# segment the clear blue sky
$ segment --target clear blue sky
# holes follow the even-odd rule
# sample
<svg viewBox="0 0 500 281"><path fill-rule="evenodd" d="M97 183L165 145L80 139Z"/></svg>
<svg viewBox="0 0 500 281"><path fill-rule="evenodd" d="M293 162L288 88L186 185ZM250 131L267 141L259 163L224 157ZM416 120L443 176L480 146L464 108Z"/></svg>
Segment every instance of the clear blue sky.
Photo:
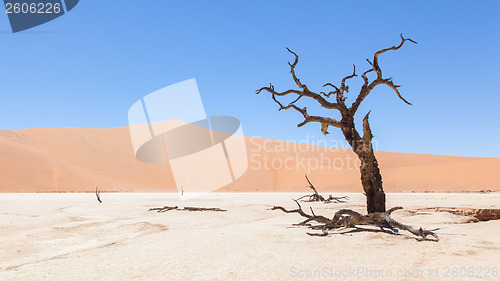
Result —
<svg viewBox="0 0 500 281"><path fill-rule="evenodd" d="M364 59L372 57L374 51L399 43L399 33L418 41L418 45L407 44L400 51L383 54L380 64L385 76L394 78L402 93L414 106L409 106L400 101L389 87L381 86L372 92L359 110L358 122L371 109L371 124L379 149L387 151L483 157L500 157L500 94L498 84L500 73L500 2L495 1L151 1L109 1L83 0L65 16L27 31L12 34L6 14L0 15L0 93L1 97L0 128L16 129L38 127L115 127L127 125L127 111L136 100L157 89L191 78L196 78L208 115L233 115L241 120L245 135L287 140L315 139L342 140L339 130L331 127L329 136L322 137L317 123L296 128L301 119L297 112L278 112L276 105L267 94L255 95L255 90L272 82L278 91L293 87L287 62L294 58L284 49L289 47L301 56L296 75L313 90L321 90L321 85L327 82L338 83L342 77L351 73L353 62L360 71L369 66ZM352 102L358 83L353 83L347 102ZM310 113L316 109L307 103Z"/></svg>

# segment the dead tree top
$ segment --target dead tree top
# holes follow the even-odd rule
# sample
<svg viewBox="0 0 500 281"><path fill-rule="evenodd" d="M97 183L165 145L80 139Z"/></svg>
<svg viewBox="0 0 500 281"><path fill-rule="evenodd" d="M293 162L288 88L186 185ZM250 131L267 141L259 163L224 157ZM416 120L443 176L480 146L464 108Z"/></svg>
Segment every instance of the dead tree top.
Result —
<svg viewBox="0 0 500 281"><path fill-rule="evenodd" d="M309 115L306 107L301 108L295 104L298 101L303 97L311 98L317 101L323 108L338 110L341 114L343 119L350 119L356 112L362 102L375 87L379 85L387 85L397 94L398 98L407 104L411 105L400 93L398 89L401 86L394 84L392 78L383 78L382 70L379 65L379 55L391 50L397 50L401 48L406 41L418 44L413 39L405 38L400 33L401 41L399 45L379 50L374 55L372 61L367 60L371 67L360 75L364 82L358 95L354 102L349 106L345 105L346 96L343 95L349 92L349 86L346 84L347 80L357 77L355 64L353 67L353 73L341 79L340 88L331 83L324 84L323 87L329 86L334 89L327 93L323 92L317 93L310 90L307 85L302 83L296 75L295 70L299 58L297 54L286 48L295 58L293 63L288 62L293 80L300 90L291 89L281 92L276 91L271 83L268 87L259 88L256 92L258 94L264 91L271 93L273 100L280 106L279 110L287 110L292 108L302 114L304 120L298 124L298 128L308 123L316 122L321 124L321 130L324 135L328 134L328 126L348 129L351 127L343 120L339 120L328 117ZM297 96L297 98L285 106L275 96L286 96L291 94ZM375 72L377 76L372 82L366 75L371 72ZM337 101L333 102L328 100L334 94Z"/></svg>

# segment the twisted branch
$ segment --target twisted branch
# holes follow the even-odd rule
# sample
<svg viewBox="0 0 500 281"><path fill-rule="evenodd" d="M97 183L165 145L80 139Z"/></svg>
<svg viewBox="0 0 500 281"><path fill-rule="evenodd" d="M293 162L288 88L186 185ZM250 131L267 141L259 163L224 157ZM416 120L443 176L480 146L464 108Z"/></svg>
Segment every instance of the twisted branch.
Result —
<svg viewBox="0 0 500 281"><path fill-rule="evenodd" d="M395 228L410 232L411 233L416 236L418 241L422 241L426 240L433 241L439 241L438 235L431 231L420 228L417 229L411 226L403 224L395 220L390 216L392 212L403 209L401 206L394 207L382 213L382 212L371 213L367 215L363 215L355 211L348 209L342 209L336 212L331 220L323 216L315 215L316 214L310 215L304 212L298 202L294 200L298 204L299 209L288 210L280 206L275 206L270 210L280 210L286 213L299 213L302 217L306 217L307 219L298 225L304 225L308 222L313 221L320 223L320 225L308 225L310 228L315 229L322 230L322 234L314 233L306 233L312 236L328 236L328 230L337 229L342 227L349 228L357 228L358 231L376 231L372 229L364 229L355 227L358 225L377 225L380 229L378 231L386 233L395 234L394 230ZM431 236L435 239L429 239L428 236Z"/></svg>
<svg viewBox="0 0 500 281"><path fill-rule="evenodd" d="M286 49L295 56L294 63L288 63L290 67L293 80L302 91L298 90L288 90L284 92L276 92L271 84L269 87L263 87L256 91L256 94L258 94L262 91L267 91L274 95L281 96L285 96L292 93L302 96L306 96L314 99L323 107L329 109L335 109L339 110L340 108L338 104L336 103L329 102L320 95L309 90L308 87L300 82L295 73L295 68L298 62L298 55L289 49Z"/></svg>
<svg viewBox="0 0 500 281"><path fill-rule="evenodd" d="M330 126L341 128L344 125L340 121L333 118L324 117L318 116L310 116L307 112L307 107L300 108L293 103L297 102L302 96L301 94L298 98L291 102L285 107L281 102L277 100L275 94L272 94L272 99L280 106L279 110L287 110L292 108L302 114L304 118L304 121L298 124L298 127L301 127L308 123L313 122L317 122L322 124L322 130L324 134L328 134L329 133L325 130Z"/></svg>
<svg viewBox="0 0 500 281"><path fill-rule="evenodd" d="M349 87L345 85L345 82L349 79L354 78L352 77L357 77L356 72L356 68L354 64L353 67L353 74L349 76L344 77L341 82L341 84L340 91L342 92L346 91L344 92L348 93Z"/></svg>
<svg viewBox="0 0 500 281"><path fill-rule="evenodd" d="M394 46L377 51L374 55L373 64L373 68L377 73L378 79L382 79L382 73L378 63L378 56L381 54L386 52L390 50L397 50L401 48L406 41L409 41L415 44L419 44L417 42L413 40L408 38L404 38L402 32L400 35L402 41L401 42L398 46Z"/></svg>
<svg viewBox="0 0 500 281"><path fill-rule="evenodd" d="M357 110L362 102L375 86L380 85L386 85L392 88L400 99L407 104L410 105L412 104L402 97L398 89L399 85L394 84L391 78L387 79L383 79L381 69L379 65L378 58L379 55L386 52L390 50L399 50L407 40L413 43L417 44L417 42L413 40L408 38L404 38L402 34L400 34L401 42L398 46L394 46L380 50L375 52L373 62L370 62L367 58L367 62L372 66L372 68L363 73L362 76L364 83L357 98L351 106L350 111L354 114ZM377 78L370 83L368 77L367 79L366 74L370 72L374 70L377 74Z"/></svg>
<svg viewBox="0 0 500 281"><path fill-rule="evenodd" d="M283 92L277 92L272 84L268 87L263 87L256 91L256 95L264 91L271 93L273 100L280 106L279 110L286 110L292 108L300 113L304 116L304 121L298 124L298 128L310 122L316 122L322 124L322 133L326 135L328 127L331 126L340 128L344 126L340 121L333 118L330 118L318 116L312 116L307 113L306 107L300 108L294 104L303 96L312 98L318 102L323 107L327 109L334 109L345 112L346 108L343 103L343 99L340 99L342 104L330 102L328 101L319 94L310 91L306 85L301 83L295 72L295 68L298 63L298 55L289 49L286 49L295 56L294 63L289 62L290 70L293 79L296 84L301 90L295 90L291 89ZM285 106L275 98L278 96L285 96L290 94L295 94L299 96L296 99ZM320 93L328 97L330 96L322 92ZM343 81L347 80L350 77L346 77ZM355 77L351 75L350 78Z"/></svg>
<svg viewBox="0 0 500 281"><path fill-rule="evenodd" d="M319 216L315 215L311 208L313 215L310 215L304 212L300 204L297 200L292 200L295 201L298 206L298 209L287 210L281 206L275 206L270 209L273 210L280 210L286 213L297 213L306 218L306 220L298 224L300 225L304 225L309 222L311 221L315 221L321 223L327 223L331 220L323 216Z"/></svg>

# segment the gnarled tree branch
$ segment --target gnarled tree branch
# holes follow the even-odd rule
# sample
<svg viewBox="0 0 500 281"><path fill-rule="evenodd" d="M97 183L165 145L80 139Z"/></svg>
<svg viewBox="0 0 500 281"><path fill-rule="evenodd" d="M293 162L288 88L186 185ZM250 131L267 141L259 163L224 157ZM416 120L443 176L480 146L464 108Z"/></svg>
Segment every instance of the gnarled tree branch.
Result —
<svg viewBox="0 0 500 281"><path fill-rule="evenodd" d="M381 54L386 52L390 50L397 50L401 48L406 41L409 41L415 44L419 44L417 42L413 40L408 38L404 38L402 32L400 35L402 41L401 42L398 46L394 46L380 50L376 52L375 51L373 62L373 69L376 71L378 79L382 79L382 73L378 63L378 56Z"/></svg>
<svg viewBox="0 0 500 281"><path fill-rule="evenodd" d="M386 232L394 234L393 229L385 229L387 226L407 231L416 236L418 241L428 240L431 241L439 241L439 236L432 231L423 229L421 227L417 229L411 226L403 224L395 220L390 216L393 211L404 209L401 207L394 207L384 212L377 212L364 215L349 209L342 209L336 212L331 220L323 216L314 215L310 215L304 212L298 202L294 200L299 206L300 209L288 210L280 206L275 206L270 210L280 210L287 213L299 213L302 217L306 217L306 220L297 225L304 225L308 222L315 221L321 224L317 225L308 225L310 228L322 230L322 234L312 233L308 233L309 235L316 236L328 236L328 230L337 229L343 227L348 228L352 228L358 225L374 225L379 227L381 232ZM364 229L360 229L360 231L373 231L375 230ZM429 239L428 236L431 236L435 239Z"/></svg>
<svg viewBox="0 0 500 281"><path fill-rule="evenodd" d="M368 63L372 66L372 68L363 73L362 76L364 83L358 96L351 106L350 111L354 114L357 110L362 102L375 87L375 86L384 84L392 88L396 93L401 100L410 105L412 104L402 97L398 89L396 89L400 86L395 85L391 79L383 79L381 69L378 62L378 56L390 50L397 50L401 48L406 41L409 41L416 44L418 43L413 40L408 38L404 38L402 34L400 34L401 42L398 46L394 46L377 51L374 55L373 63L367 59ZM370 72L374 70L377 74L377 78L370 83L368 77L367 79L366 74Z"/></svg>
<svg viewBox="0 0 500 281"><path fill-rule="evenodd" d="M313 215L310 215L304 212L300 204L297 200L292 200L295 201L298 206L298 209L287 210L281 206L275 206L270 210L280 210L286 213L297 213L307 219L302 222L298 224L300 225L304 225L308 223L308 222L315 221L321 223L327 223L331 220L323 216L319 216L315 215L311 208Z"/></svg>
<svg viewBox="0 0 500 281"><path fill-rule="evenodd" d="M280 105L280 110L284 109L286 110L292 108L301 113L305 117L304 121L298 124L298 128L310 122L319 122L322 126L321 130L324 135L328 134L327 130L329 125L330 126L341 128L344 125L338 120L331 118L316 116L310 116L307 112L307 108L300 108L293 103L297 102L302 97L309 97L315 100L323 107L327 109L334 109L345 112L346 108L343 103L344 99L340 98L343 88L338 93L337 101L341 101L341 104L328 101L319 94L310 91L306 85L301 83L295 73L295 68L298 62L298 55L289 49L286 49L296 57L293 63L289 63L293 80L301 90L295 90L291 89L283 92L279 92L275 91L274 86L270 85L269 87L263 87L256 91L257 95L263 91L271 93L273 100ZM290 94L294 94L298 95L297 99L285 106L276 99L276 96L285 96ZM355 72L354 74L343 79L343 83L344 85L346 80L355 76ZM328 97L330 96L323 93L321 93Z"/></svg>
<svg viewBox="0 0 500 281"><path fill-rule="evenodd" d="M386 85L390 87L395 91L399 98L407 104L409 105L413 105L409 102L404 98L403 98L398 89L400 86L393 83L392 79L383 79L380 84L382 84Z"/></svg>
<svg viewBox="0 0 500 281"><path fill-rule="evenodd" d="M300 108L293 103L298 101L302 96L300 96L285 107L281 102L277 100L275 95L272 93L272 99L280 106L279 110L287 110L291 108L301 113L304 117L304 121L298 124L298 127L301 127L308 123L313 122L317 122L322 124L322 131L324 135L328 134L327 130L328 126L338 127L342 127L344 125L340 121L332 118L317 116L310 116L307 112L307 107Z"/></svg>

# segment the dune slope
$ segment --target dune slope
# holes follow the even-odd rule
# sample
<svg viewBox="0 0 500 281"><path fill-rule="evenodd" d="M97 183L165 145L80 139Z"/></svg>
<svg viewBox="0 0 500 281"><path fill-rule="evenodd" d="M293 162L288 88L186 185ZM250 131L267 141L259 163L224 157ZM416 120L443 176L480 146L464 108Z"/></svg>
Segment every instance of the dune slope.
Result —
<svg viewBox="0 0 500 281"><path fill-rule="evenodd" d="M169 165L145 163L136 160L132 148L128 127L105 129L65 128L45 128L14 130L0 130L0 192L72 192L91 191L98 187L103 191L162 192L176 191L175 182ZM274 140L246 137L249 165L247 172L240 178L231 184L220 189L220 191L238 191L242 192L269 191L307 191L304 175L306 173L320 191L362 192L356 156L349 150L338 148L327 148L304 144L297 144ZM404 191L476 191L485 189L500 190L500 158L476 158L384 152L380 151L377 154L382 172L385 190L389 192Z"/></svg>

